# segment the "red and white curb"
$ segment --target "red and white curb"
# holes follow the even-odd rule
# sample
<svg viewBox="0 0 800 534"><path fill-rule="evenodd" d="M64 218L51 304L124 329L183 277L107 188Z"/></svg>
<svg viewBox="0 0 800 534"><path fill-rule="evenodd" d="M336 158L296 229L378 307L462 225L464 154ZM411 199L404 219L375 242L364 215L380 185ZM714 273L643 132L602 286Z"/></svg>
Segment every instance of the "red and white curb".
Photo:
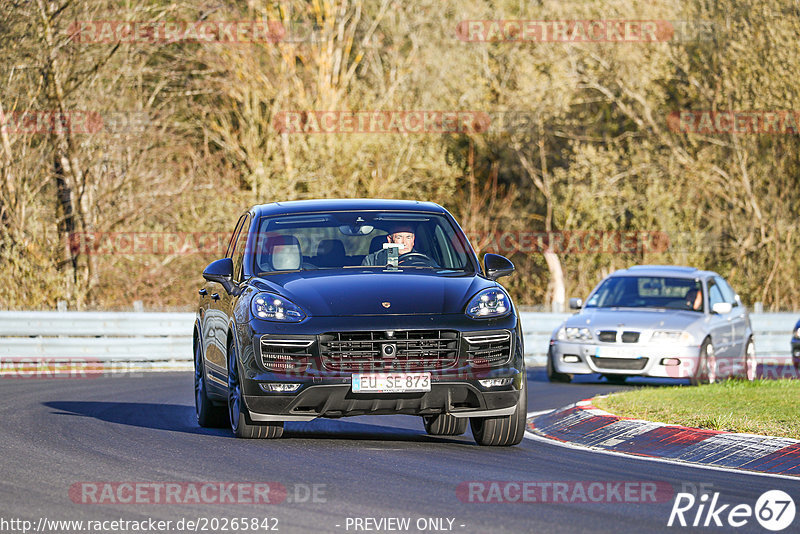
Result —
<svg viewBox="0 0 800 534"><path fill-rule="evenodd" d="M793 439L699 429L620 417L596 408L589 399L546 413L533 414L528 418L527 430L532 434L549 439L595 449L650 458L656 458L720 468L739 469L762 473L800 477L800 441Z"/></svg>

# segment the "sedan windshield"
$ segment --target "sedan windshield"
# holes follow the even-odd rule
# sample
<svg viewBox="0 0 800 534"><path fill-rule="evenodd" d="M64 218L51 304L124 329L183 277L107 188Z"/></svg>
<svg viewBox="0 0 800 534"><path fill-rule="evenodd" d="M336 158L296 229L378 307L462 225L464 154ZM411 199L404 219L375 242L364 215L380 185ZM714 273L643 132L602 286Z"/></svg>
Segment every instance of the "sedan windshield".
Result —
<svg viewBox="0 0 800 534"><path fill-rule="evenodd" d="M625 276L606 278L590 297L585 306L587 308L611 308L615 307L638 308L664 308L703 312L703 303L702 286L699 280L683 278L649 277L633 277Z"/></svg>
<svg viewBox="0 0 800 534"><path fill-rule="evenodd" d="M254 246L254 271L262 274L287 271L328 269L371 268L402 270L407 268L455 271L474 271L465 237L443 216L436 214L392 211L388 212L344 212L318 213L262 218Z"/></svg>

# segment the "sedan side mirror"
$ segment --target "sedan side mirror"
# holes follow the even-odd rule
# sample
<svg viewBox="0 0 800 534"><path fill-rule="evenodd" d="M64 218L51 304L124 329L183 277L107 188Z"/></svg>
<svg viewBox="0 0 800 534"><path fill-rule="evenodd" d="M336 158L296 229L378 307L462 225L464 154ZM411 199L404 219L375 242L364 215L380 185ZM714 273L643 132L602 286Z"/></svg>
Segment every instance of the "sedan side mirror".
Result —
<svg viewBox="0 0 800 534"><path fill-rule="evenodd" d="M515 267L512 262L503 256L489 253L484 255L485 274L489 279L494 280L511 274L515 271Z"/></svg>
<svg viewBox="0 0 800 534"><path fill-rule="evenodd" d="M570 298L569 301L569 308L573 310L578 310L582 309L583 305L582 299L578 298Z"/></svg>
<svg viewBox="0 0 800 534"><path fill-rule="evenodd" d="M725 302L717 302L712 307L712 312L716 314L724 315L730 313L732 310L732 304Z"/></svg>
<svg viewBox="0 0 800 534"><path fill-rule="evenodd" d="M224 258L214 261L207 266L203 272L203 277L209 281L221 284L228 293L232 293L234 288L233 277L233 263L231 258Z"/></svg>

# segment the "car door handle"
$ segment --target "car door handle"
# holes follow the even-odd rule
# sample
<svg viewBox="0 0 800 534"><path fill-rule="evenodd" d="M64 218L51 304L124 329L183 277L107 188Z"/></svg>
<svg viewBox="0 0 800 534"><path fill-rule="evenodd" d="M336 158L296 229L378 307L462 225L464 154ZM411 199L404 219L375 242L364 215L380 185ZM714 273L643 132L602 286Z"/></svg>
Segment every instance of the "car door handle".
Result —
<svg viewBox="0 0 800 534"><path fill-rule="evenodd" d="M204 296L206 296L208 293L206 289L204 288L203 288L198 291L199 295Z"/></svg>
<svg viewBox="0 0 800 534"><path fill-rule="evenodd" d="M215 301L220 299L220 297L218 293L213 293L211 296L212 299L215 300Z"/></svg>

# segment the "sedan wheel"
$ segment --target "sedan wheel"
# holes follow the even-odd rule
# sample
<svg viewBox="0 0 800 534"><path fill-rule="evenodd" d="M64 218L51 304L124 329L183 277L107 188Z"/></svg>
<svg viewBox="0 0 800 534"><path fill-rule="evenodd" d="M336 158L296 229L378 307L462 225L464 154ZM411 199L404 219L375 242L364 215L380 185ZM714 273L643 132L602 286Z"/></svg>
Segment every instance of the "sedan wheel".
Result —
<svg viewBox="0 0 800 534"><path fill-rule="evenodd" d="M423 416L423 419L426 432L430 435L441 436L450 436L461 435L466 431L468 420L467 418L458 418L448 414L439 414L434 416Z"/></svg>
<svg viewBox="0 0 800 534"><path fill-rule="evenodd" d="M698 361L698 365L694 375L690 380L693 385L716 383L716 369L717 365L713 347L709 339L705 339L701 347Z"/></svg>
<svg viewBox="0 0 800 534"><path fill-rule="evenodd" d="M227 413L223 406L214 405L212 401L208 398L202 352L199 343L195 351L195 359L194 363L195 367L194 380L196 415L199 426L204 427L221 427L227 425Z"/></svg>
<svg viewBox="0 0 800 534"><path fill-rule="evenodd" d="M757 373L757 362L755 348L753 339L751 337L747 343L745 351L744 362L745 376L746 380L751 381L755 380Z"/></svg>
<svg viewBox="0 0 800 534"><path fill-rule="evenodd" d="M475 441L480 445L489 446L510 446L519 444L523 438L526 426L527 406L527 386L525 377L523 376L522 388L520 392L520 396L513 414L508 416L483 418L475 417L470 418L470 424Z"/></svg>
<svg viewBox="0 0 800 534"><path fill-rule="evenodd" d="M558 372L555 369L553 362L552 348L548 350L546 366L548 380L551 382L556 382L569 383L572 379L572 375Z"/></svg>
<svg viewBox="0 0 800 534"><path fill-rule="evenodd" d="M274 422L256 425L251 420L244 404L238 365L234 342L230 341L228 348L228 410L231 428L235 436L239 438L278 438L282 436L283 430L283 422Z"/></svg>

